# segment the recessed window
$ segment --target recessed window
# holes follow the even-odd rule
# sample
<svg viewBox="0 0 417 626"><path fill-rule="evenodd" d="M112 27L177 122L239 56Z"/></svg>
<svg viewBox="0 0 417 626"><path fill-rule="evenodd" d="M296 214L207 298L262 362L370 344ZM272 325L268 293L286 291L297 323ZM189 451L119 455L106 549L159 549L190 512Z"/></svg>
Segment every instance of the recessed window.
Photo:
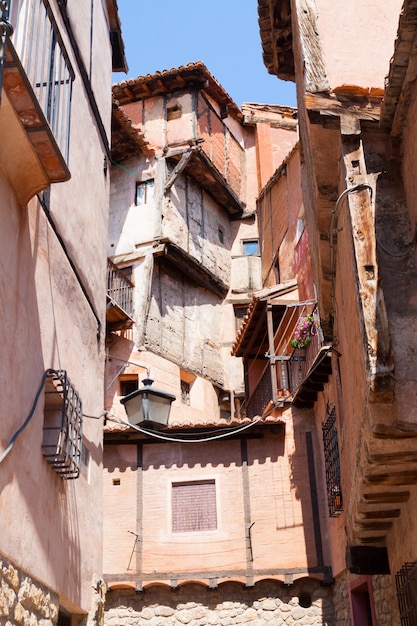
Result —
<svg viewBox="0 0 417 626"><path fill-rule="evenodd" d="M217 529L216 489L215 480L200 481L172 483L172 528L173 532L192 532L213 530Z"/></svg>
<svg viewBox="0 0 417 626"><path fill-rule="evenodd" d="M115 486L120 486L121 482L119 478L115 478L112 480L112 484Z"/></svg>
<svg viewBox="0 0 417 626"><path fill-rule="evenodd" d="M138 390L139 385L138 376L136 375L124 375L119 378L120 396L126 396L133 392Z"/></svg>
<svg viewBox="0 0 417 626"><path fill-rule="evenodd" d="M259 241L258 239L255 239L251 240L246 240L242 241L243 253L245 256L259 255Z"/></svg>
<svg viewBox="0 0 417 626"><path fill-rule="evenodd" d="M248 311L247 307L234 307L235 322L235 326L236 332L238 332L243 322L243 320Z"/></svg>
<svg viewBox="0 0 417 626"><path fill-rule="evenodd" d="M323 441L327 492L329 515L333 517L339 515L343 509L343 503L341 487L340 462L336 421L336 412L334 406L328 413L328 417L323 425L322 430Z"/></svg>
<svg viewBox="0 0 417 626"><path fill-rule="evenodd" d="M181 385L181 401L183 404L190 405L190 390L191 388L190 383L183 380L180 381Z"/></svg>
<svg viewBox="0 0 417 626"><path fill-rule="evenodd" d="M145 181L136 183L136 187L135 202L136 206L142 206L150 203L153 201L154 193L154 179L150 179Z"/></svg>
<svg viewBox="0 0 417 626"><path fill-rule="evenodd" d="M167 107L167 121L169 121L180 118L182 113L181 107L177 104Z"/></svg>
<svg viewBox="0 0 417 626"><path fill-rule="evenodd" d="M193 384L196 379L195 375L182 369L180 371L181 402L186 405L191 405L191 391Z"/></svg>
<svg viewBox="0 0 417 626"><path fill-rule="evenodd" d="M220 226L218 229L218 238L220 243L224 244L224 232L222 228Z"/></svg>

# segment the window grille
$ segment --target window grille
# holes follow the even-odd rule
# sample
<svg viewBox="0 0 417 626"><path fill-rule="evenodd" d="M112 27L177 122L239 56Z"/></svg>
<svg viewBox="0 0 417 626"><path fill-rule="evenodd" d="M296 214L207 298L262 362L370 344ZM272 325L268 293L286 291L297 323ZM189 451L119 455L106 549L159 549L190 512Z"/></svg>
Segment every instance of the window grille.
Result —
<svg viewBox="0 0 417 626"><path fill-rule="evenodd" d="M44 421L42 451L47 461L63 479L73 479L78 478L80 472L82 443L82 401L67 375L66 370L48 370L45 385L45 396Z"/></svg>
<svg viewBox="0 0 417 626"><path fill-rule="evenodd" d="M400 618L402 626L417 626L417 561L410 563L405 563L399 572L395 575L396 581L397 595L400 614Z"/></svg>
<svg viewBox="0 0 417 626"><path fill-rule="evenodd" d="M216 486L214 480L207 480L172 484L172 528L173 532L189 532L215 530L217 526L216 493Z"/></svg>
<svg viewBox="0 0 417 626"><path fill-rule="evenodd" d="M322 427L326 479L327 495L329 512L330 516L336 516L340 514L343 509L343 505L340 475L340 465L338 441L336 423L336 412L334 406Z"/></svg>

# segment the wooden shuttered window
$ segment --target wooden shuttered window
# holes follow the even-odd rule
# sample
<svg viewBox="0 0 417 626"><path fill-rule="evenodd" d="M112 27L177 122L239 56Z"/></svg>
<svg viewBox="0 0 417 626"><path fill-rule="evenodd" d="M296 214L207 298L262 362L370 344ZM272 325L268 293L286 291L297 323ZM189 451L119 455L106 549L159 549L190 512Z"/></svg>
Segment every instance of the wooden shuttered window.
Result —
<svg viewBox="0 0 417 626"><path fill-rule="evenodd" d="M189 532L213 530L217 529L216 487L214 479L213 480L199 481L176 483L172 483L172 532Z"/></svg>

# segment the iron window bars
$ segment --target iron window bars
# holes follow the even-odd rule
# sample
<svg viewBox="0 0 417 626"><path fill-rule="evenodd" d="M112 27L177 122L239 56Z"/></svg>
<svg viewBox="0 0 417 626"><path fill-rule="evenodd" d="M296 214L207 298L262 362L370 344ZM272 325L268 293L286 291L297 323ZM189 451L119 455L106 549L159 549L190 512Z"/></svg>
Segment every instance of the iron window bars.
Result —
<svg viewBox="0 0 417 626"><path fill-rule="evenodd" d="M325 469L327 494L329 514L332 517L338 516L343 509L343 503L341 487L340 472L340 465L338 441L336 423L336 412L334 406L330 411L326 420L322 427L322 431L324 450Z"/></svg>
<svg viewBox="0 0 417 626"><path fill-rule="evenodd" d="M399 572L395 575L400 617L402 626L417 626L417 561L410 563L405 563Z"/></svg>
<svg viewBox="0 0 417 626"><path fill-rule="evenodd" d="M71 110L72 86L75 75L65 48L56 22L48 0L13 0L11 3L10 20L14 29L12 40L27 76L64 158L68 163L70 118Z"/></svg>
<svg viewBox="0 0 417 626"><path fill-rule="evenodd" d="M82 403L79 395L72 384L65 370L48 370L45 381L45 397L43 437L42 450L47 461L63 479L73 479L78 478L80 472L82 443Z"/></svg>

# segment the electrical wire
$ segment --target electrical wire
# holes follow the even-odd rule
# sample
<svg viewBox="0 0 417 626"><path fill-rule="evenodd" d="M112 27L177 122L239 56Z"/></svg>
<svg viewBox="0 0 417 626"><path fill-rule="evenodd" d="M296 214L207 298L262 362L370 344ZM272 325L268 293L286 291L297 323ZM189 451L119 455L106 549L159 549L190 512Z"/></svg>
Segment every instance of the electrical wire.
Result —
<svg viewBox="0 0 417 626"><path fill-rule="evenodd" d="M35 396L35 398L30 411L27 417L23 423L15 432L12 436L6 448L0 456L0 463L2 463L12 449L15 442L17 438L30 422L32 418L34 413L40 396L44 387L46 377L51 373L55 371L48 368L44 373L39 387Z"/></svg>
<svg viewBox="0 0 417 626"><path fill-rule="evenodd" d="M180 443L203 443L207 441L212 441L225 438L232 435L245 431L261 421L262 417L257 418L250 423L240 427L240 426L229 430L229 432L219 434L212 436L196 438L197 439L182 439L177 437L165 436L154 431L143 429L138 426L125 421L110 412L105 411L103 415L106 421L110 421L131 427L141 433L151 437L165 441ZM85 417L92 417L95 419L99 419L99 417L85 415Z"/></svg>

